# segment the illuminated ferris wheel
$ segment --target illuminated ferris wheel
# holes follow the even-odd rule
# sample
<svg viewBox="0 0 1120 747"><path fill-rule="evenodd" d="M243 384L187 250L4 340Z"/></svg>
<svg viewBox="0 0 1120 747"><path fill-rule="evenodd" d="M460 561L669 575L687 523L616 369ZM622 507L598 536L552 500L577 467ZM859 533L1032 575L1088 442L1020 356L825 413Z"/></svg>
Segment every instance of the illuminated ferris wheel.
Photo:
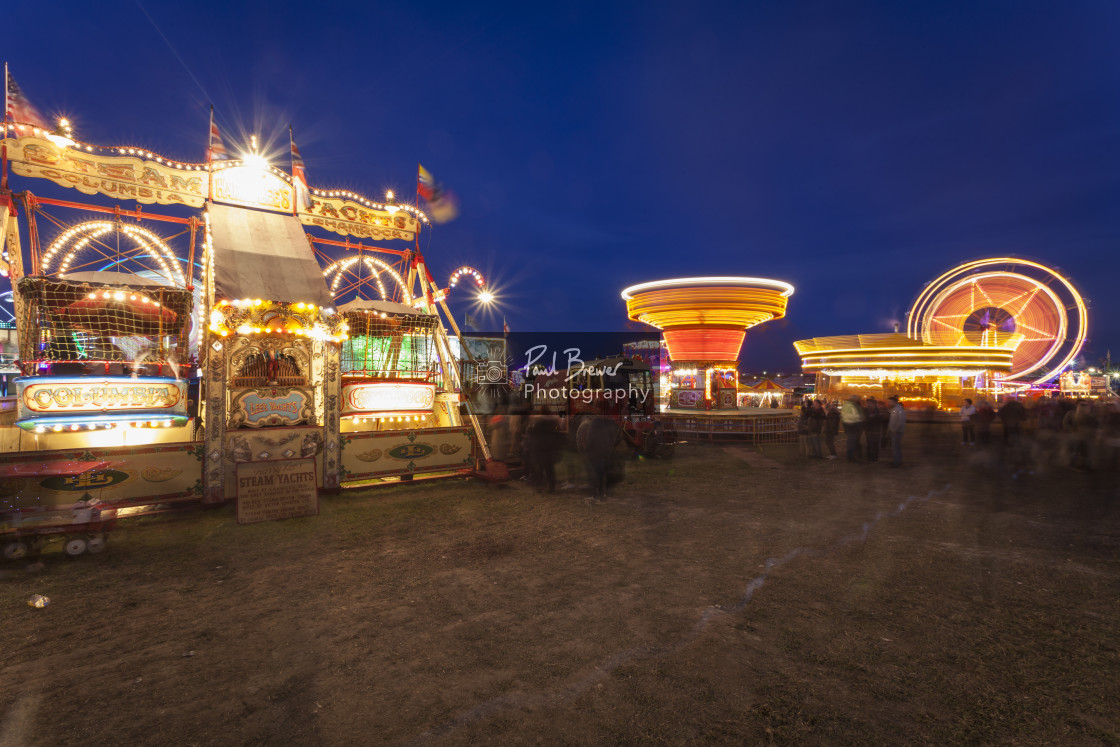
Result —
<svg viewBox="0 0 1120 747"><path fill-rule="evenodd" d="M1074 286L1056 270L1031 260L1004 257L971 261L950 269L925 287L916 300L908 315L908 335L934 345L1014 346L1011 373L1006 378L1024 383L1042 384L1056 377L1080 352L1087 335L1087 304Z"/></svg>

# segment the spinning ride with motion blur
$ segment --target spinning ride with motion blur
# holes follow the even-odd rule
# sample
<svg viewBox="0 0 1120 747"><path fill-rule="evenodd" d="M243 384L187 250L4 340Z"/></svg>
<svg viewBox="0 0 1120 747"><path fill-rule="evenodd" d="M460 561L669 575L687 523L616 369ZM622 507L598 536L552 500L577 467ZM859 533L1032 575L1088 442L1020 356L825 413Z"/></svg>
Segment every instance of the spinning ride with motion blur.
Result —
<svg viewBox="0 0 1120 747"><path fill-rule="evenodd" d="M3 182L0 186L0 234L11 275L19 335L21 376L16 382L16 397L0 401L0 508L5 532L79 498L126 511L177 503L238 501L239 521L316 513L317 491L425 473L470 473L486 458L486 445L466 402L442 316L450 288L438 288L419 249L419 234L430 220L419 208L388 197L380 203L347 191L308 189L299 152L291 143L291 174L269 163L254 143L241 158L229 158L214 123L205 162L179 162L143 148L94 145L78 141L65 123L49 131L40 120L3 123ZM42 180L114 203L79 202L9 190L9 177ZM271 474L303 491L259 491L248 499L241 489L273 484Z"/></svg>
<svg viewBox="0 0 1120 747"><path fill-rule="evenodd" d="M737 361L748 329L785 315L788 299L794 293L794 287L783 281L750 277L697 277L645 282L622 290L622 298L626 301L628 317L661 330L670 359L670 372L661 385L669 391L661 417L679 433L711 438L719 437L752 438L757 441L786 439L793 433L789 411L776 412L759 408L739 408Z"/></svg>
<svg viewBox="0 0 1120 747"><path fill-rule="evenodd" d="M817 373L817 391L841 398L851 395L885 397L895 393L908 408L950 410L958 408L964 399L995 398L1011 393L1047 390L1079 354L1087 337L1088 305L1069 279L1040 262L1024 258L998 257L967 262L948 270L922 289L908 314L906 333L852 335L809 339L794 343L805 371Z"/></svg>

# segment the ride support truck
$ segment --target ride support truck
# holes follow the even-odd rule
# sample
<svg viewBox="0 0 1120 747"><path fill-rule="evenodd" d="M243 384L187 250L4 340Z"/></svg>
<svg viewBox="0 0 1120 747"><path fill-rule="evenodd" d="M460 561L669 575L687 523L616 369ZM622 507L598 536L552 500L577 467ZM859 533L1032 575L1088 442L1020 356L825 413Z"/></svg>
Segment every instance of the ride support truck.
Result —
<svg viewBox="0 0 1120 747"><path fill-rule="evenodd" d="M19 560L31 554L38 554L48 540L59 536L63 541L63 551L67 556L76 557L87 552L96 553L104 549L108 532L116 526L117 507L92 496L87 491L78 502L64 504L44 505L37 498L22 505L9 499L13 493L11 481L17 481L21 484L47 476L77 477L92 474L108 465L104 462L80 462L64 460L44 461L27 460L27 462L11 464L0 467L0 552L7 560Z"/></svg>

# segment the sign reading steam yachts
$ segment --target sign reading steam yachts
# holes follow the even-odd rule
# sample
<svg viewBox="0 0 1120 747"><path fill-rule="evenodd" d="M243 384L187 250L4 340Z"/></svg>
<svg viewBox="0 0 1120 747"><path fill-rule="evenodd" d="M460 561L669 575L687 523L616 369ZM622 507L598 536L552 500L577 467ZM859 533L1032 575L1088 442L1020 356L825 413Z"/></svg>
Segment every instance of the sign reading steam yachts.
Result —
<svg viewBox="0 0 1120 747"><path fill-rule="evenodd" d="M19 418L46 414L51 415L116 412L158 412L162 414L186 414L186 382L172 379L152 378L103 378L37 377L33 379L17 379Z"/></svg>

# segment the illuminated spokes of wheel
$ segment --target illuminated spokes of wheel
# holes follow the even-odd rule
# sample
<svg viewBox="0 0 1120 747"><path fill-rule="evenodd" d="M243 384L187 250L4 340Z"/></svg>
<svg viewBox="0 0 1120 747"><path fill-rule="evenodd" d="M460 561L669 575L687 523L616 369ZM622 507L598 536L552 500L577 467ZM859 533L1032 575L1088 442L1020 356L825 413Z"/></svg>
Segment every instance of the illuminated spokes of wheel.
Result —
<svg viewBox="0 0 1120 747"><path fill-rule="evenodd" d="M1065 368L1080 351L1086 337L1087 311L1085 302L1073 285L1055 270L1032 260L1002 257L965 263L948 271L927 286L916 300L909 314L907 334L932 344L997 346L1016 345L1009 378L1032 383L1043 383L1053 378Z"/></svg>
<svg viewBox="0 0 1120 747"><path fill-rule="evenodd" d="M96 270L109 269L137 274L144 272L154 273L181 287L187 285L181 261L162 237L142 227L113 221L88 221L70 227L56 237L43 253L40 262L40 273L44 275L56 274L60 275L79 270ZM125 239L125 246L121 248L121 239Z"/></svg>
<svg viewBox="0 0 1120 747"><path fill-rule="evenodd" d="M329 283L330 291L335 298L355 290L361 292L363 285L371 283L375 286L382 300L393 300L388 293L382 275L388 276L398 286L403 303L410 304L413 298L405 282L396 269L384 261L375 257L365 256L354 256L339 260L327 266L322 273Z"/></svg>

